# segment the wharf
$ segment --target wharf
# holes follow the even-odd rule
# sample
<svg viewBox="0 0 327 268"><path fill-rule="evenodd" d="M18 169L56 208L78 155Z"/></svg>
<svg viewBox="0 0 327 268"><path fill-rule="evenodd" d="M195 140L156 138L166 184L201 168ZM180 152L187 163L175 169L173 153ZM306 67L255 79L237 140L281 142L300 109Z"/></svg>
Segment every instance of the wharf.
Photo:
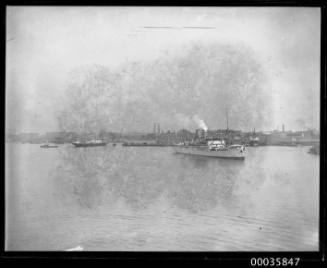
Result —
<svg viewBox="0 0 327 268"><path fill-rule="evenodd" d="M153 143L141 142L125 142L121 144L123 145L122 146L139 147L147 147L145 146L152 147L165 147L176 146L178 145L170 144Z"/></svg>

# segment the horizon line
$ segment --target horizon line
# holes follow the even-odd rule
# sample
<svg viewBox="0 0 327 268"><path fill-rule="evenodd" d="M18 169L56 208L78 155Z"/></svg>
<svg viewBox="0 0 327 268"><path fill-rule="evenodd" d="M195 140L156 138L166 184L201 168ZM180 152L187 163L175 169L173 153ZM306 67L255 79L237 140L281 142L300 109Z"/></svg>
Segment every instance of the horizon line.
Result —
<svg viewBox="0 0 327 268"><path fill-rule="evenodd" d="M297 130L292 129L288 130L281 130L277 129L269 130L253 130L246 131L239 129L227 129L230 131L238 131L246 133L253 132L259 133L262 132L301 132L306 131L315 130L320 132L320 130L316 128L305 128L307 129ZM58 130L56 131L42 131L38 132L33 131L25 132L26 131L13 133L9 131L6 131L6 134L37 134L58 133L83 133L83 131L62 131ZM176 129L172 130L168 129L168 130L161 131L161 133L167 133L168 131L173 132L177 132L182 130L186 130L192 132L203 128L197 128L192 130L184 128L182 128L177 130ZM132 130L130 131L125 131L124 134L133 133L148 134L152 134L155 132L151 131L150 132L144 131L140 131ZM209 129L205 132L211 131L228 130L225 128L222 128L218 129ZM116 133L120 134L123 132L119 131L109 131L105 130L106 133ZM95 133L93 132L88 132L91 133Z"/></svg>

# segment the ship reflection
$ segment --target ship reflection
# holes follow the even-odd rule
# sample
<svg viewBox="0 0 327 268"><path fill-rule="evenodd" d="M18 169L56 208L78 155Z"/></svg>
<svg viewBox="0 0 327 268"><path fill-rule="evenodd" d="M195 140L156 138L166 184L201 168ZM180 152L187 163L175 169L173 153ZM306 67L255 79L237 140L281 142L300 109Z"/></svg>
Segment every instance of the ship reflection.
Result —
<svg viewBox="0 0 327 268"><path fill-rule="evenodd" d="M62 202L72 201L85 208L92 208L103 205L111 205L122 199L128 206L136 210L146 208L163 197L168 201L171 206L190 211L194 213L212 208L221 203L228 202L234 198L233 191L243 165L235 161L219 161L198 157L193 158L176 156L169 151L135 149L119 147L112 147L94 148L77 150L69 148L62 152L60 164L56 168L54 179Z"/></svg>
<svg viewBox="0 0 327 268"><path fill-rule="evenodd" d="M175 155L178 157L183 161L179 161L182 165L188 161L192 163L195 168L207 168L210 161L214 160L213 159L197 156L179 155Z"/></svg>
<svg viewBox="0 0 327 268"><path fill-rule="evenodd" d="M221 158L214 158L202 156L190 155L176 154L176 158L177 156L181 161L179 162L182 166L184 162L185 163L190 162L196 168L207 168L211 164L215 164L219 166L230 166L231 168L244 165L244 161L240 161L227 159Z"/></svg>

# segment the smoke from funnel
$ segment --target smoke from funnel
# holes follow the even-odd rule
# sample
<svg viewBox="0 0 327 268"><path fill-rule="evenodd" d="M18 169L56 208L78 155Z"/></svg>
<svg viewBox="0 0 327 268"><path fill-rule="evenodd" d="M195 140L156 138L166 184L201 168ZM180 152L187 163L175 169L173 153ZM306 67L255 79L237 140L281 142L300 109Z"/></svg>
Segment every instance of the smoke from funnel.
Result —
<svg viewBox="0 0 327 268"><path fill-rule="evenodd" d="M194 115L193 118L196 123L197 123L199 127L205 130L206 133L208 129L208 128L204 121L196 115Z"/></svg>

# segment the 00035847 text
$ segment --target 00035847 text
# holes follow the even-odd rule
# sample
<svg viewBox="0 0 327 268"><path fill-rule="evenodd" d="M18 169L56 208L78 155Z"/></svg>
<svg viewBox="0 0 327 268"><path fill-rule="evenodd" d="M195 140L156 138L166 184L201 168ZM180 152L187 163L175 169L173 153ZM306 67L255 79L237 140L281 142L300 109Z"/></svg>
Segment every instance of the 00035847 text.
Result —
<svg viewBox="0 0 327 268"><path fill-rule="evenodd" d="M300 260L301 259L297 257L295 258L275 258L272 257L268 258L251 258L250 262L251 266L266 266L264 267L271 266L277 266L275 267L282 266L298 266Z"/></svg>

